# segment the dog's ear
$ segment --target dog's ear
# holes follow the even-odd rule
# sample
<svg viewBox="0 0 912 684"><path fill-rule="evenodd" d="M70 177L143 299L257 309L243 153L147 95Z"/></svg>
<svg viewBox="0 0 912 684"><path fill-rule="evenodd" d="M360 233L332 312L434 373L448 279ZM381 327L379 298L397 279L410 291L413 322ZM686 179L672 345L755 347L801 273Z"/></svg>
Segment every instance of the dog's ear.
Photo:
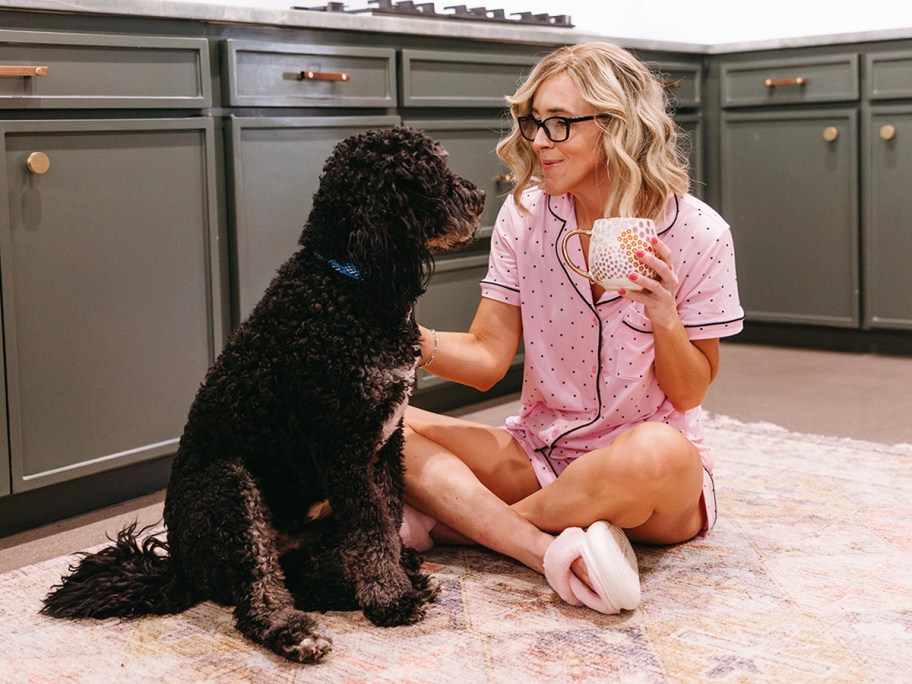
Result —
<svg viewBox="0 0 912 684"><path fill-rule="evenodd" d="M369 296L394 305L413 301L424 292L433 261L425 240L421 236L424 230L418 225L421 220L416 214L408 196L399 185L401 179L375 176L376 187L366 194L367 200L358 208L352 207L350 230L346 247L348 255L364 274L370 290Z"/></svg>
<svg viewBox="0 0 912 684"><path fill-rule="evenodd" d="M299 243L340 261L351 261L368 282L364 292L383 306L410 303L424 291L433 261L428 246L429 235L439 220L439 211L433 208L427 185L440 174L440 151L432 141L417 131L400 128L389 130L371 130L341 141L325 164L308 222Z"/></svg>

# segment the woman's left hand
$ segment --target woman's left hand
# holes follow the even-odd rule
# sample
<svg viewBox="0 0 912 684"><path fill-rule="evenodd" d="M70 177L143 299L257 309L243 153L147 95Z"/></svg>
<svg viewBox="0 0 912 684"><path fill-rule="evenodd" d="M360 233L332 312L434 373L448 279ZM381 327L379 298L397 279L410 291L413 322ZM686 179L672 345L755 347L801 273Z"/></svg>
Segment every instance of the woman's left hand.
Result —
<svg viewBox="0 0 912 684"><path fill-rule="evenodd" d="M654 279L635 272L629 275L630 279L640 285L643 289L638 291L623 289L618 293L627 299L643 304L645 314L652 322L654 326L663 327L672 326L680 321L677 310L675 297L679 284L678 278L673 268L670 249L658 238L653 238L652 242L655 254L642 250L636 252L637 259L654 270L656 274Z"/></svg>

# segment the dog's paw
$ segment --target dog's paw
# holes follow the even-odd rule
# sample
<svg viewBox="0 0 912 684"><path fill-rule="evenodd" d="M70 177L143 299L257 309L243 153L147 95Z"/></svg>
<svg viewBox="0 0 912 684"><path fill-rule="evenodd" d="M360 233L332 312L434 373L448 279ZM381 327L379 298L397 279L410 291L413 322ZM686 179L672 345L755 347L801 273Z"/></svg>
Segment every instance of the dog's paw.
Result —
<svg viewBox="0 0 912 684"><path fill-rule="evenodd" d="M407 574L411 575L415 573L418 573L422 565L422 559L418 552L411 548L403 546L401 550L400 564Z"/></svg>
<svg viewBox="0 0 912 684"><path fill-rule="evenodd" d="M439 592L440 586L437 580L428 574L417 572L409 574L409 578L412 584L414 590L423 596L426 602L432 602Z"/></svg>
<svg viewBox="0 0 912 684"><path fill-rule="evenodd" d="M318 632L315 621L302 612L294 611L279 622L275 623L263 636L263 643L274 652L289 660L300 663L314 663L321 660L332 651L332 640L329 635Z"/></svg>
<svg viewBox="0 0 912 684"><path fill-rule="evenodd" d="M427 605L432 598L426 590L419 591L411 590L404 593L392 601L364 606L363 611L365 616L376 625L386 627L413 624L425 618Z"/></svg>

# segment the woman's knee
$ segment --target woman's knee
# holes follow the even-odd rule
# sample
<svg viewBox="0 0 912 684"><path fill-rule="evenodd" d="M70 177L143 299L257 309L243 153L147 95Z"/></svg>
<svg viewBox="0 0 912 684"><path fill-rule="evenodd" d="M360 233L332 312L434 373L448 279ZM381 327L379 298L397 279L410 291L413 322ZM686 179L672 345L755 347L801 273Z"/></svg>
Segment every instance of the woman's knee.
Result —
<svg viewBox="0 0 912 684"><path fill-rule="evenodd" d="M671 485L679 485L702 473L699 453L690 441L675 428L664 423L652 422L645 422L626 432L617 438L615 445L622 451L624 460L629 464L631 476L653 484L667 483Z"/></svg>

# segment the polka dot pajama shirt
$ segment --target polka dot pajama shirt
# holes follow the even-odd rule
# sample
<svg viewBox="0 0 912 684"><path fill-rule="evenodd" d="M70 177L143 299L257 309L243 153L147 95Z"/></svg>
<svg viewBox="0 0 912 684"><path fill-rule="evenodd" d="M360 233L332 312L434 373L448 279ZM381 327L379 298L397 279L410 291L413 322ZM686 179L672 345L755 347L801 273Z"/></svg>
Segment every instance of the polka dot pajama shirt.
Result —
<svg viewBox="0 0 912 684"><path fill-rule="evenodd" d="M482 296L521 308L525 350L523 387L519 415L507 419L506 428L526 450L542 487L552 481L578 456L611 443L622 432L645 421L662 421L675 427L695 445L709 474L714 463L710 448L703 443L699 407L683 412L676 411L659 386L655 376L652 326L641 305L608 291L594 302L589 281L564 263L560 245L564 234L576 228L573 200L569 195L551 196L536 188L525 192L521 201L530 213L522 213L510 197L500 209L492 239L488 273L481 282ZM658 236L672 251L672 261L680 282L676 296L678 312L691 340L731 336L742 330L743 312L738 298L732 240L728 225L714 210L693 196L670 197L663 220L657 221ZM585 264L579 239L572 239L568 246L574 263Z"/></svg>

